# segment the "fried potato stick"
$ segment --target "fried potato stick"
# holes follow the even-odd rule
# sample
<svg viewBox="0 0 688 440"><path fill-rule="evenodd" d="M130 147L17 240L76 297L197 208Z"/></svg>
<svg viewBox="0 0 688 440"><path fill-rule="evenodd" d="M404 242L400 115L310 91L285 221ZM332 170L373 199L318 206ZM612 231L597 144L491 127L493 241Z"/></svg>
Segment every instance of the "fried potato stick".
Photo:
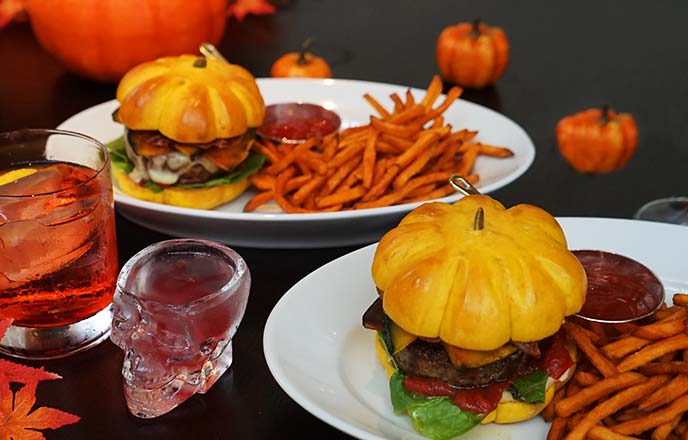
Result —
<svg viewBox="0 0 688 440"><path fill-rule="evenodd" d="M688 375L680 374L675 377L665 385L658 389L641 401L638 405L638 409L645 411L652 411L674 400L683 394L688 393Z"/></svg>
<svg viewBox="0 0 688 440"><path fill-rule="evenodd" d="M619 359L624 357L631 353L635 352L645 346L651 343L649 340L634 336L628 335L601 347L600 351L605 355L613 359Z"/></svg>
<svg viewBox="0 0 688 440"><path fill-rule="evenodd" d="M661 321L651 324L639 327L633 332L633 335L644 339L657 340L673 336L681 332L685 329L686 319L684 318Z"/></svg>
<svg viewBox="0 0 688 440"><path fill-rule="evenodd" d="M630 371L654 360L669 352L688 348L688 334L682 333L678 335L663 339L646 346L637 352L628 356L618 364L616 368L621 372Z"/></svg>
<svg viewBox="0 0 688 440"><path fill-rule="evenodd" d="M637 440L637 437L634 437L616 433L610 429L599 425L592 428L588 433L588 439L593 440Z"/></svg>
<svg viewBox="0 0 688 440"><path fill-rule="evenodd" d="M383 119L387 119L391 116L389 112L373 97L370 94L366 93L363 96L366 101L374 108Z"/></svg>
<svg viewBox="0 0 688 440"><path fill-rule="evenodd" d="M567 419L559 417L556 417L552 422L550 429L546 438L548 440L560 440L564 438L566 428L567 424Z"/></svg>
<svg viewBox="0 0 688 440"><path fill-rule="evenodd" d="M556 414L560 417L569 417L586 406L614 392L642 382L646 380L644 376L638 373L630 372L626 372L601 380L590 386L584 388L571 397L567 397L558 402L555 408Z"/></svg>
<svg viewBox="0 0 688 440"><path fill-rule="evenodd" d="M584 440L589 431L603 419L608 416L629 405L656 389L669 380L668 376L656 376L643 383L630 387L597 405L591 410L587 412L583 418L566 437L567 440Z"/></svg>
<svg viewBox="0 0 688 440"><path fill-rule="evenodd" d="M605 377L609 377L617 375L619 371L608 359L604 357L593 343L587 331L578 325L568 322L563 325L566 331L574 340L577 346L588 358L595 368Z"/></svg>
<svg viewBox="0 0 688 440"><path fill-rule="evenodd" d="M661 409L636 419L624 422L614 426L612 429L616 432L623 434L639 434L663 424L671 421L674 417L687 411L688 409L688 394L684 394L667 406Z"/></svg>
<svg viewBox="0 0 688 440"><path fill-rule="evenodd" d="M676 427L680 421L684 413L681 413L676 416L670 421L659 426L652 432L651 436L652 440L666 440L671 433Z"/></svg>

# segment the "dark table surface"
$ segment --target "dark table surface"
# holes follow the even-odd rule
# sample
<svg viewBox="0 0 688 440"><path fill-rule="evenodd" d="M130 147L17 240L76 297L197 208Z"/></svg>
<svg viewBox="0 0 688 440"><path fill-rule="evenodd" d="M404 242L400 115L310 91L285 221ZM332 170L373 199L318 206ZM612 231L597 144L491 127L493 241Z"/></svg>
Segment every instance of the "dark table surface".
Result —
<svg viewBox="0 0 688 440"><path fill-rule="evenodd" d="M505 75L493 88L464 94L463 98L493 108L517 122L528 132L537 147L534 165L517 181L491 194L508 206L523 202L539 205L557 216L631 217L642 204L657 197L685 194L688 159L688 54L685 36L688 2L609 2L587 1L568 2L534 1L528 2L431 0L344 1L303 0L284 3L275 16L249 17L240 24L231 19L219 48L229 59L248 68L257 77L268 76L271 63L282 53L295 49L309 35L317 36L316 52L330 61L335 77L394 83L424 88L436 70L434 51L437 36L444 26L478 17L505 29L511 44L511 59ZM47 433L47 438L220 438L251 439L294 438L349 438L302 409L283 392L269 373L262 351L263 326L274 304L293 284L318 267L361 246L330 249L300 250L235 249L247 260L254 282L247 312L234 342L235 364L205 396L195 396L172 413L148 422L128 415L121 389L121 352L108 340L92 350L67 359L45 363L47 369L63 376L63 380L40 383L37 402L81 415L81 422ZM38 46L27 23L15 23L0 31L0 131L26 127L54 127L73 114L114 97L115 85L95 83L70 74ZM565 115L605 103L636 116L640 134L639 148L627 167L616 174L594 176L576 173L566 164L555 148L554 125ZM116 217L120 263L151 243L170 238Z"/></svg>

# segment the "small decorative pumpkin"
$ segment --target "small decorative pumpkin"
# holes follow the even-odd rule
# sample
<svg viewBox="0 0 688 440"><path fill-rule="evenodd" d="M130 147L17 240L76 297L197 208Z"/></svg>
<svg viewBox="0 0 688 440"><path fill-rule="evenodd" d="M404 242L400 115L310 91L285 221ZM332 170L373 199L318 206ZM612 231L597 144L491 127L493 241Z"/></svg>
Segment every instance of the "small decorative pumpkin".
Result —
<svg viewBox="0 0 688 440"><path fill-rule="evenodd" d="M308 38L303 44L299 52L293 52L283 55L274 62L271 68L270 75L273 77L295 77L318 78L332 78L332 73L329 64L322 58L314 55L308 52L314 40L313 38Z"/></svg>
<svg viewBox="0 0 688 440"><path fill-rule="evenodd" d="M165 57L141 64L129 71L121 80L116 93L120 105L115 118L131 130L156 130L178 142L203 143L219 138L230 138L243 134L249 128L256 128L262 124L265 110L264 102L254 78L247 70L240 66L224 62L214 58L207 58L191 55L183 55L175 57ZM192 115L201 113L212 114L196 117Z"/></svg>
<svg viewBox="0 0 688 440"><path fill-rule="evenodd" d="M202 42L218 43L224 33L226 18L226 0L168 0L162 1L140 0L27 0L27 7L34 33L41 45L50 53L57 58L72 72L97 81L114 82L135 65L164 56L195 52Z"/></svg>
<svg viewBox="0 0 688 440"><path fill-rule="evenodd" d="M444 29L437 40L436 53L437 64L441 75L445 80L467 88L481 89L494 83L504 74L509 58L509 42L503 30L497 27L491 27L477 19L472 23L459 23Z"/></svg>
<svg viewBox="0 0 688 440"><path fill-rule="evenodd" d="M622 113L617 114L606 105L601 109L591 109L566 117L559 121L556 127L556 137L560 153L576 171L586 173L608 173L620 170L625 166L635 152L638 140L638 130L634 119L630 114Z"/></svg>
<svg viewBox="0 0 688 440"><path fill-rule="evenodd" d="M585 271L573 253L569 251L562 229L552 216L540 208L523 204L508 209L487 195L466 196L453 205L436 202L424 204L414 210L382 238L377 248L372 267L372 275L376 286L383 291L383 308L392 321L411 334L430 339L439 339L448 344L470 350L494 350L511 341L524 342L538 341L555 333L560 327L565 316L578 312L584 303L587 287Z"/></svg>

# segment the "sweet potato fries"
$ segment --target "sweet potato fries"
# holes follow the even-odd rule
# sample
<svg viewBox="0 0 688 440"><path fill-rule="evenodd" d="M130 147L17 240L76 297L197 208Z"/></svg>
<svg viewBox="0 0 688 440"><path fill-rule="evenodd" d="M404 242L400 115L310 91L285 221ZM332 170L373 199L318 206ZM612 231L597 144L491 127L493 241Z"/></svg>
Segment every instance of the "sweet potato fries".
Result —
<svg viewBox="0 0 688 440"><path fill-rule="evenodd" d="M646 321L639 325L631 323L606 325L581 321L565 323L564 328L579 349L579 360L576 372L566 385L557 391L552 401L542 413L544 420L552 422L547 439L552 440L650 438L654 440L688 439L688 308L688 294L675 294L671 308L665 305Z"/></svg>
<svg viewBox="0 0 688 440"><path fill-rule="evenodd" d="M286 213L306 213L382 207L397 204L440 198L454 192L447 180L452 174L460 174L474 184L480 177L472 172L477 156L508 157L514 155L510 149L475 142L476 131L465 130L454 131L452 126L444 121L443 114L463 91L457 87L452 88L441 103L433 107L442 93L442 81L435 76L421 101L417 101L409 90L403 98L395 93L390 96L394 107L389 111L368 93L363 97L379 115L371 117L368 125L349 128L323 139L312 139L300 144L275 144L263 139L256 140L253 149L267 156L269 164L251 178L251 183L260 190L244 207L244 211L252 211L273 199Z"/></svg>

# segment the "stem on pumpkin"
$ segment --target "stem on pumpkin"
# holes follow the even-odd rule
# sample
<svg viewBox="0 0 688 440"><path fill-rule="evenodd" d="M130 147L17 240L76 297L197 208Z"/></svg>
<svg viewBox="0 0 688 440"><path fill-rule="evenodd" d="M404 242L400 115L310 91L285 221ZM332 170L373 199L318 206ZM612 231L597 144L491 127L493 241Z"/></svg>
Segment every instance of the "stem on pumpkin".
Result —
<svg viewBox="0 0 688 440"><path fill-rule="evenodd" d="M477 211L475 216L474 223L474 230L480 230L484 229L484 211L482 207L480 207Z"/></svg>
<svg viewBox="0 0 688 440"><path fill-rule="evenodd" d="M199 68L205 68L207 65L207 61L205 57L199 57L194 61L193 66Z"/></svg>
<svg viewBox="0 0 688 440"><path fill-rule="evenodd" d="M611 119L610 110L611 110L609 104L605 104L602 106L601 115L601 121L603 125L608 123Z"/></svg>
<svg viewBox="0 0 688 440"><path fill-rule="evenodd" d="M309 50L315 40L315 38L311 36L306 39L303 43L301 47L299 52L299 56L297 62L300 65L304 65L308 63L307 59L306 58L306 54Z"/></svg>
<svg viewBox="0 0 688 440"><path fill-rule="evenodd" d="M471 33L471 37L475 39L476 38L480 37L480 29L481 19L476 17L473 21Z"/></svg>

